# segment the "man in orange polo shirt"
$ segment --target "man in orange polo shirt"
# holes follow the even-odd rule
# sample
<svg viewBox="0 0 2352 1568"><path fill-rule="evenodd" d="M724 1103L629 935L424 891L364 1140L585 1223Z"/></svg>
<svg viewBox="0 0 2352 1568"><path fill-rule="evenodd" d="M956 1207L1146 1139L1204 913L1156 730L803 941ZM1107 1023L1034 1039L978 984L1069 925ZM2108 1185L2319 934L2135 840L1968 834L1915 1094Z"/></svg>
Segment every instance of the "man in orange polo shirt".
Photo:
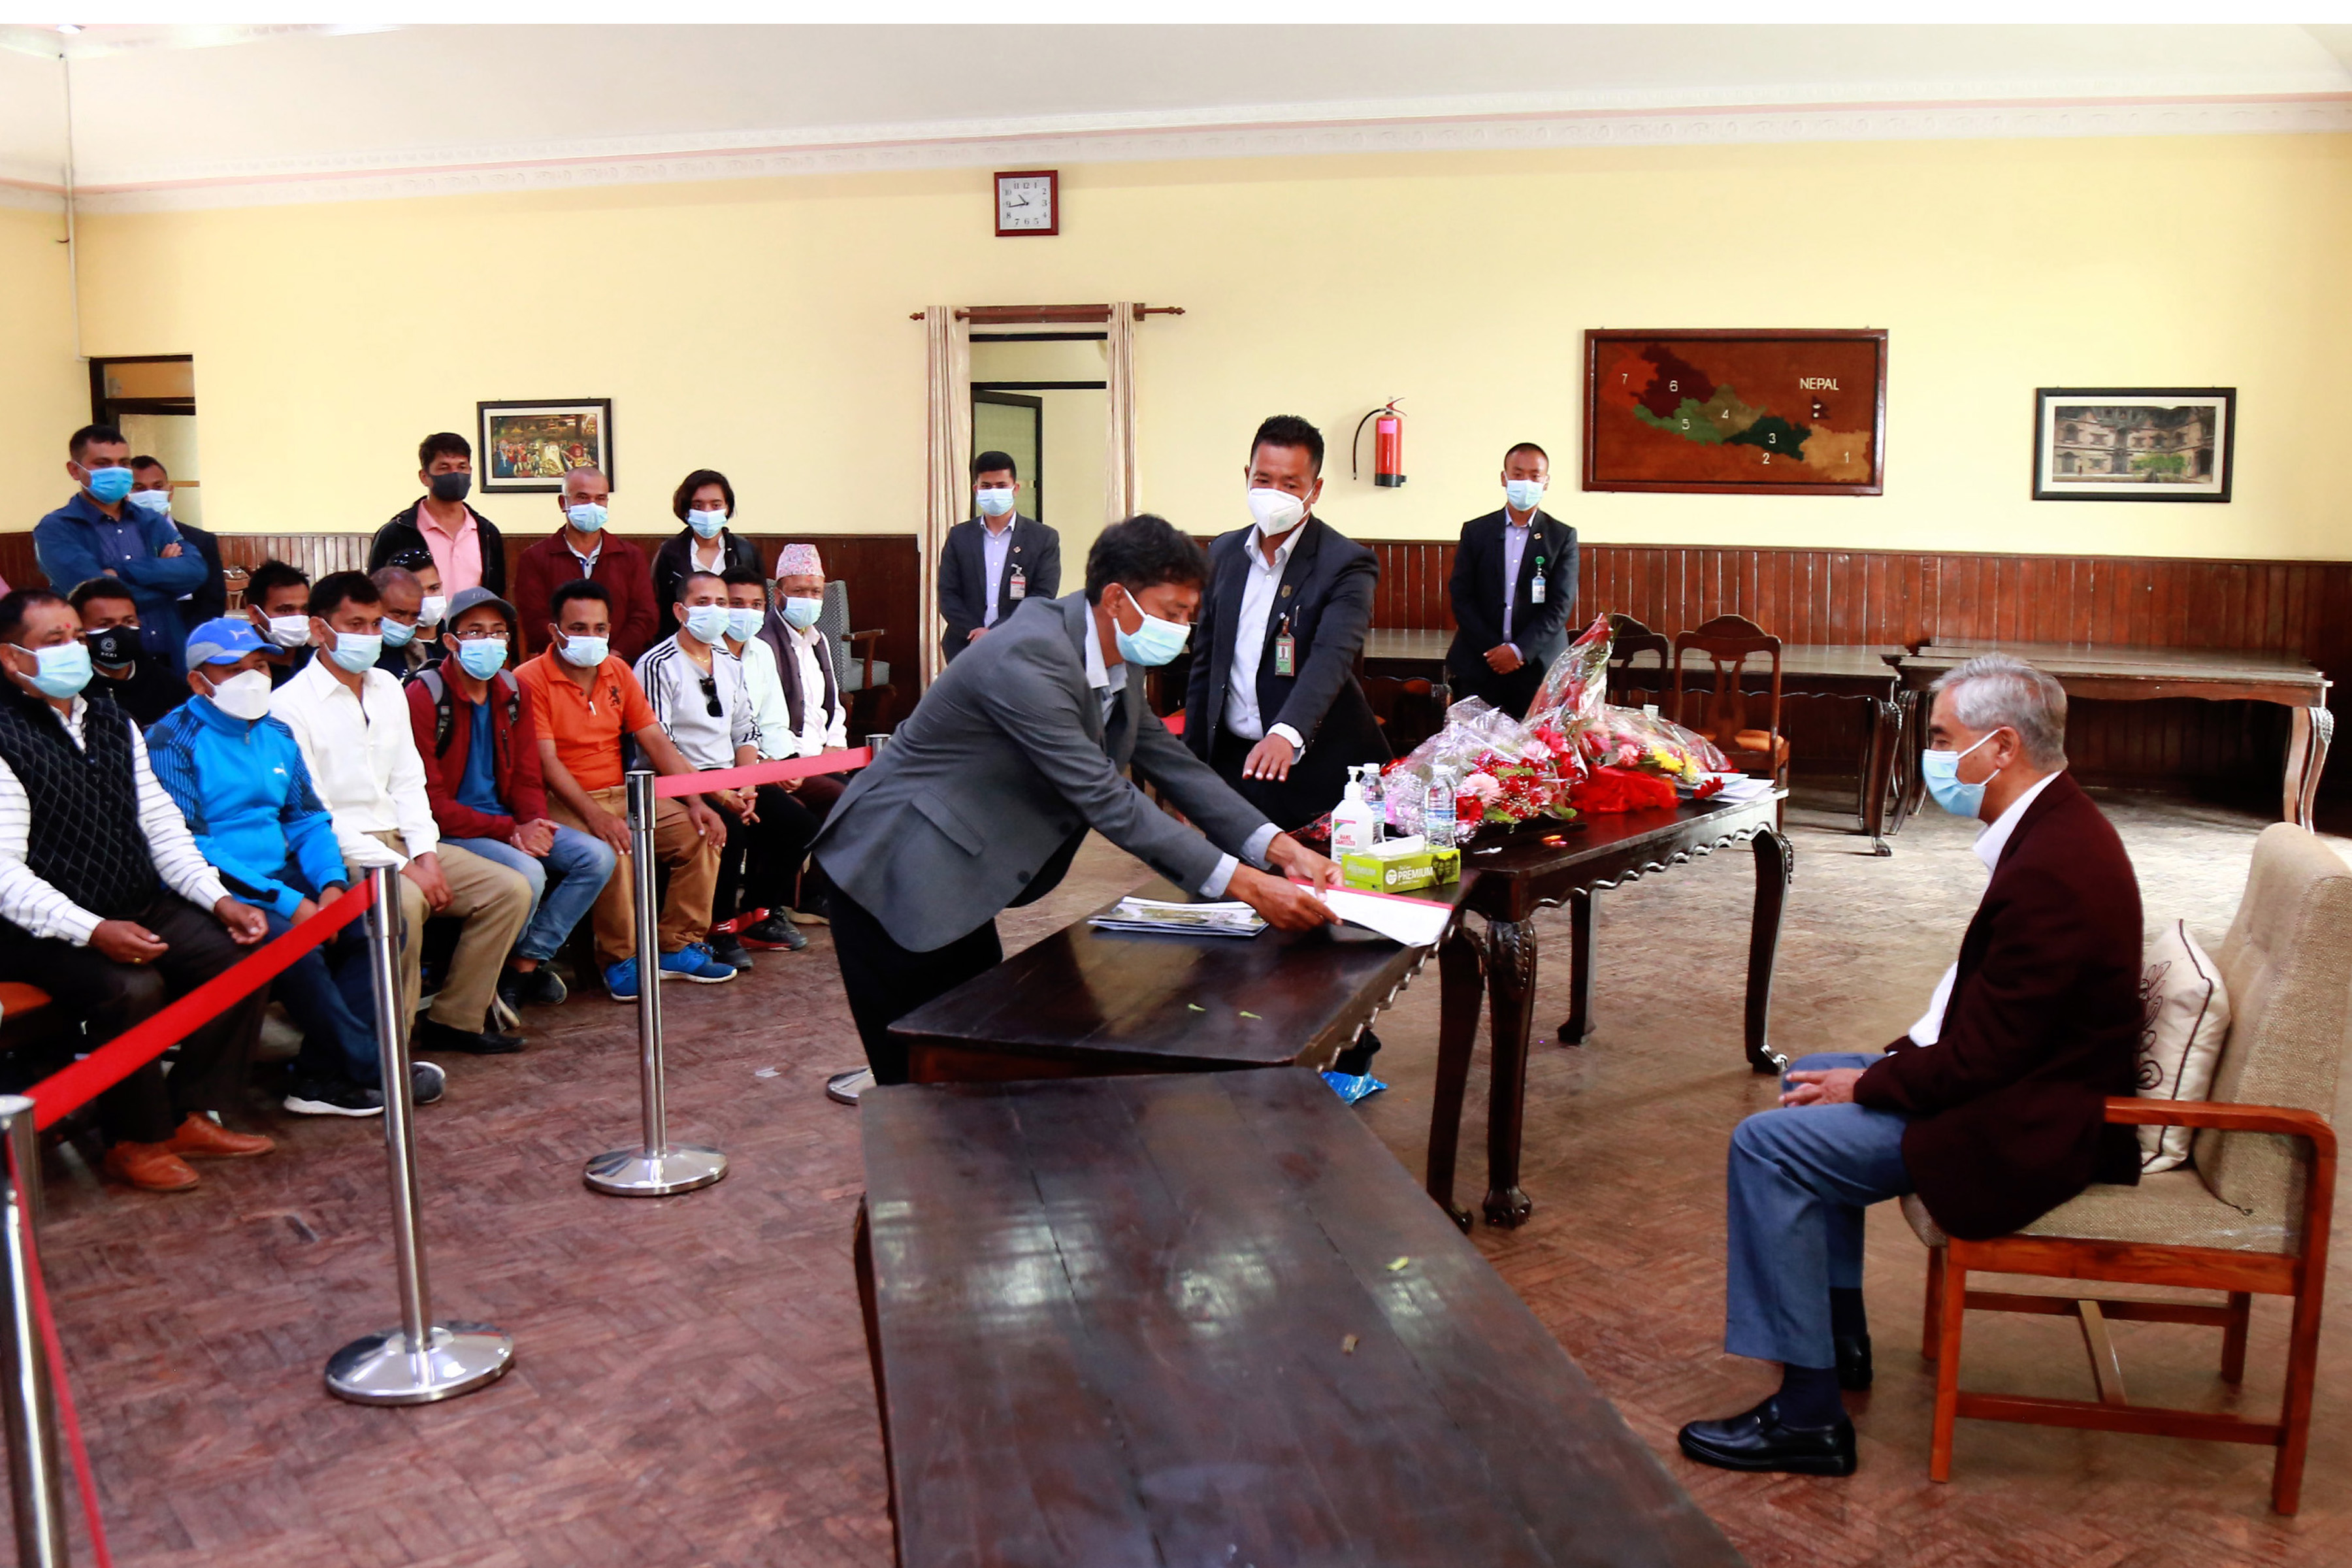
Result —
<svg viewBox="0 0 2352 1568"><path fill-rule="evenodd" d="M639 996L630 837L625 819L622 735L633 735L647 763L664 775L696 772L670 741L626 663L610 655L611 603L604 584L582 579L557 588L551 601L551 647L518 672L541 722L538 744L552 820L596 837L612 846L621 859L591 912L597 961L613 1000L631 1002ZM698 795L659 801L655 831L655 853L673 871L659 920L660 973L709 984L733 979L736 971L714 960L701 939L711 923L712 896L726 831L723 822Z"/></svg>

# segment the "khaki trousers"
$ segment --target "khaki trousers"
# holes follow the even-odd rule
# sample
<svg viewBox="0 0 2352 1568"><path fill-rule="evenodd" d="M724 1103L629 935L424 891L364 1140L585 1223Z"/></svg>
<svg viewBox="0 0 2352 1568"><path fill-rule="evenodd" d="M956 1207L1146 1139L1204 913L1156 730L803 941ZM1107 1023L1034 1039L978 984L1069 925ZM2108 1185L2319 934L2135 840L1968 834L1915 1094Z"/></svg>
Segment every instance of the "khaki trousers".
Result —
<svg viewBox="0 0 2352 1568"><path fill-rule="evenodd" d="M442 986L429 1013L436 1021L469 1033L483 1031L505 961L530 916L533 897L527 880L511 869L446 843L435 852L454 900L443 915L462 921L463 929ZM395 873L393 879L402 900L403 936L399 952L403 1027L415 1018L421 992L422 930L432 911L422 889L408 877ZM369 835L396 852L405 853L403 842L395 832ZM346 862L355 882L365 873Z"/></svg>
<svg viewBox="0 0 2352 1568"><path fill-rule="evenodd" d="M654 838L656 859L672 869L656 931L658 952L670 954L705 938L711 922L712 903L721 849L698 833L679 799L658 800ZM590 915L598 963L606 966L636 955L637 942L635 919L633 856L624 851ZM600 808L626 819L625 785L585 792ZM590 826L551 791L549 795L550 816L556 822L585 832Z"/></svg>

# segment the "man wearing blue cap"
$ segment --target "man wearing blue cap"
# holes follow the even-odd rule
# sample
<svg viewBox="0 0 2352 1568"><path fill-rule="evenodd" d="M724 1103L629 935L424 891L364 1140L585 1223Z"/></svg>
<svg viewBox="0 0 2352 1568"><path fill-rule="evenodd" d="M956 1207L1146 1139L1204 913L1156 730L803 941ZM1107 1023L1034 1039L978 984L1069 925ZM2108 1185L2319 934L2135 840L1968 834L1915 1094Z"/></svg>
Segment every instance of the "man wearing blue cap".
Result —
<svg viewBox="0 0 2352 1568"><path fill-rule="evenodd" d="M194 697L160 720L148 737L153 772L186 818L196 843L235 899L264 911L273 939L345 890L348 878L330 813L318 797L291 729L268 713L271 691L267 644L244 619L221 617L199 625L185 645L186 682ZM304 1034L285 1109L299 1114L372 1116L383 1110L382 1082L366 968L356 938L348 933L305 956L275 981L275 994ZM444 1074L436 1064L417 1062L413 1070L414 1099L421 1105L440 1099ZM329 965L331 952L341 973L340 980Z"/></svg>

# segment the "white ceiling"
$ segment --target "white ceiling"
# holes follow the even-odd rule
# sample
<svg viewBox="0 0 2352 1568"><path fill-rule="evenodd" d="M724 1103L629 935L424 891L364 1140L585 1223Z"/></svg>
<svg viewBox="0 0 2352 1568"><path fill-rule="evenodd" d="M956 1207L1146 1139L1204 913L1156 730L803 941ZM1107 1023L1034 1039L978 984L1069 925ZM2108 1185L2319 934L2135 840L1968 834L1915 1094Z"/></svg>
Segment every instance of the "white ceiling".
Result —
<svg viewBox="0 0 2352 1568"><path fill-rule="evenodd" d="M0 175L26 194L64 183L63 47L70 56L77 184L98 202L194 205L383 194L462 171L588 168L599 178L667 177L683 156L699 177L810 166L812 156L881 164L985 163L1024 144L1071 160L1441 144L1465 124L1490 128L1477 145L1703 139L1761 123L1775 139L1876 134L2072 134L2217 129L2338 129L2352 125L2352 27L2122 26L436 26L392 28L93 26L67 38L47 26L0 26ZM1334 132L1411 128L1407 142L1333 136Z"/></svg>

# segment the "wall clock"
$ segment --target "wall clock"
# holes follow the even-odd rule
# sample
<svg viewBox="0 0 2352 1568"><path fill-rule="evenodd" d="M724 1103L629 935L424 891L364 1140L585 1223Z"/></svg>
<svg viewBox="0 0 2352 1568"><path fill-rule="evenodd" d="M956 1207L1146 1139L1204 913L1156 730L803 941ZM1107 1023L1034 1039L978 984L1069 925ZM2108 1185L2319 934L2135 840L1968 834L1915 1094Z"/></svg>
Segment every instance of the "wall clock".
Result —
<svg viewBox="0 0 2352 1568"><path fill-rule="evenodd" d="M997 237L1054 236L1058 234L1058 171L997 172L994 177Z"/></svg>

